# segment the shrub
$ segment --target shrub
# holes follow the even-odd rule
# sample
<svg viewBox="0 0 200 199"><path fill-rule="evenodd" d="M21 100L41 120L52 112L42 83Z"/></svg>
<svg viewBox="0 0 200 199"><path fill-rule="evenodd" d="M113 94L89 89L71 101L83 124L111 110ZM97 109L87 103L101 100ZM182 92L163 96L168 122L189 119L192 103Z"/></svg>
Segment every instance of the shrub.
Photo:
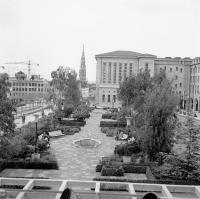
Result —
<svg viewBox="0 0 200 199"><path fill-rule="evenodd" d="M124 176L124 170L122 166L120 167L116 170L115 176Z"/></svg>
<svg viewBox="0 0 200 199"><path fill-rule="evenodd" d="M79 126L83 126L87 123L85 121L81 121L80 123L80 121L72 120L62 120L61 119L60 124L68 126L77 126L75 127Z"/></svg>
<svg viewBox="0 0 200 199"><path fill-rule="evenodd" d="M116 170L115 168L106 168L104 165L101 171L101 176L115 176Z"/></svg>
<svg viewBox="0 0 200 199"><path fill-rule="evenodd" d="M100 188L101 191L116 191L114 192L119 191L128 192L128 190L127 185L119 184L112 184L108 183L110 184L101 183Z"/></svg>
<svg viewBox="0 0 200 199"><path fill-rule="evenodd" d="M100 121L100 127L126 127L126 122L111 121Z"/></svg>
<svg viewBox="0 0 200 199"><path fill-rule="evenodd" d="M104 113L106 114L102 114L102 119L111 119L112 115L112 113Z"/></svg>
<svg viewBox="0 0 200 199"><path fill-rule="evenodd" d="M102 164L98 164L97 166L96 164L96 172L101 172L103 165Z"/></svg>
<svg viewBox="0 0 200 199"><path fill-rule="evenodd" d="M129 143L131 144L127 143L129 144L126 143L118 145L115 146L115 148L114 153L120 155L120 156L127 155L129 156L130 155L138 153L142 150L141 149L137 143L138 142L133 142L135 143Z"/></svg>
<svg viewBox="0 0 200 199"><path fill-rule="evenodd" d="M145 173L146 175L146 171L147 167L143 166L135 166L127 164L124 164L123 167L125 173Z"/></svg>
<svg viewBox="0 0 200 199"><path fill-rule="evenodd" d="M28 161L20 160L16 161L10 160L5 160L3 161L4 165L4 168L8 168L21 169L58 169L58 167L57 162L53 161L52 162L48 161L43 161L41 158L40 160L34 161Z"/></svg>

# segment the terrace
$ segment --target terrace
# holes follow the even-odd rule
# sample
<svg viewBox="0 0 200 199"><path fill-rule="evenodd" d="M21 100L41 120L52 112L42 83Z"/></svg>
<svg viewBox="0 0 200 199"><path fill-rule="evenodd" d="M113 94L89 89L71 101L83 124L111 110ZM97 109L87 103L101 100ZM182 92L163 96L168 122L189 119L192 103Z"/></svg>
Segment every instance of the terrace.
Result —
<svg viewBox="0 0 200 199"><path fill-rule="evenodd" d="M63 190L67 187L72 188L72 199L113 199L111 198L120 199L131 199L142 198L145 194L149 192L153 192L157 194L161 199L177 199L184 198L195 199L200 198L200 186L173 185L155 184L132 183L116 182L92 181L67 180L53 179L37 179L15 178L0 178L0 198L11 199L59 199Z"/></svg>

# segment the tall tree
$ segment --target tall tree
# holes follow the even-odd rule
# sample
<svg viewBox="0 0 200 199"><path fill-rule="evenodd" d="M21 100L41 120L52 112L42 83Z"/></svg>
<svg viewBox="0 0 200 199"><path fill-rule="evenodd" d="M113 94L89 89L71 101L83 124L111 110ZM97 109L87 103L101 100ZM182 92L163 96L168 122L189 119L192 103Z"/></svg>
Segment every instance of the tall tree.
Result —
<svg viewBox="0 0 200 199"><path fill-rule="evenodd" d="M6 135L7 135L14 132L15 126L14 121L14 117L13 112L16 111L13 101L9 99L10 89L10 84L9 79L7 74L1 74L0 77L0 131L4 132L5 134Z"/></svg>
<svg viewBox="0 0 200 199"><path fill-rule="evenodd" d="M53 96L57 98L55 100L58 106L60 106L62 102L65 105L73 104L72 105L76 106L79 104L81 95L80 92L79 87L79 83L77 79L77 75L75 71L69 68L59 67L55 72L54 70L51 74L52 78L51 84L53 88L53 92L57 94Z"/></svg>
<svg viewBox="0 0 200 199"><path fill-rule="evenodd" d="M146 92L144 99L144 103L142 113L144 115L145 131L145 138L146 144L144 145L149 156L149 158L154 159L157 153L161 152L165 152L169 153L172 149L174 137L174 129L176 125L177 119L175 113L176 108L178 104L178 98L171 93L173 89L170 81L166 77L164 73L161 73L153 78L152 81L153 87Z"/></svg>

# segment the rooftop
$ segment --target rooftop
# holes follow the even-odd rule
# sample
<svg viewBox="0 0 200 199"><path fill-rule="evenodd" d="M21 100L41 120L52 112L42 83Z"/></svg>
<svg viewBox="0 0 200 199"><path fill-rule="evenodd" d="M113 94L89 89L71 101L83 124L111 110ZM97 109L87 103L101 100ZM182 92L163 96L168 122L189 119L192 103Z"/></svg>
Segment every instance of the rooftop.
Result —
<svg viewBox="0 0 200 199"><path fill-rule="evenodd" d="M160 199L179 199L184 198L195 199L200 198L200 186L184 185L176 185L154 184L139 183L117 182L95 181L64 180L56 179L37 179L15 178L0 178L0 198L25 199L60 199L62 192L67 188L72 189L71 198L76 199L96 198L109 199L128 199L135 198L133 199L142 198L146 194L150 192L154 192Z"/></svg>
<svg viewBox="0 0 200 199"><path fill-rule="evenodd" d="M131 51L123 51L117 50L119 51L114 51L106 53L96 55L95 58L102 57L109 57L114 58L112 57L125 58L146 58L144 57L151 58L156 58L156 56L154 55L149 54L145 53L145 54L140 53Z"/></svg>

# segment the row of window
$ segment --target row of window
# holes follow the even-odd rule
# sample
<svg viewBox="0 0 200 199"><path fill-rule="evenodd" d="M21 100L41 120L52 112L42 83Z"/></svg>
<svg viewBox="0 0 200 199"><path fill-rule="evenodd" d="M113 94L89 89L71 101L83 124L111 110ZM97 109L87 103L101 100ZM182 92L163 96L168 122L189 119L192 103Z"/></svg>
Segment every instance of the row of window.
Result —
<svg viewBox="0 0 200 199"><path fill-rule="evenodd" d="M191 76L191 81L192 83L199 82L200 82L200 76Z"/></svg>
<svg viewBox="0 0 200 199"><path fill-rule="evenodd" d="M162 71L164 69L166 72L167 68L165 65L164 68L160 67L160 71ZM175 67L177 68L174 70L178 72L179 71L179 67ZM180 68L180 72L182 73L183 72L183 68ZM170 68L170 72L173 72L173 68Z"/></svg>
<svg viewBox="0 0 200 199"><path fill-rule="evenodd" d="M14 83L13 81L12 86L29 86L27 85L32 86L37 86L35 87L39 86L37 87L43 87L44 85L45 84L35 83L23 83L19 82L21 83L15 82Z"/></svg>
<svg viewBox="0 0 200 199"><path fill-rule="evenodd" d="M30 89L26 88L24 88L18 87L20 88L16 87L18 88L13 87L12 90L15 91L33 91L37 92L35 91L42 92L43 92L43 89L46 93L47 89L46 88L42 89L44 88L37 88L39 89L35 88L28 88Z"/></svg>
<svg viewBox="0 0 200 199"><path fill-rule="evenodd" d="M102 96L102 102L105 103L106 102L111 103L109 102L115 103L116 101L116 95L112 95L112 97L109 93L107 96L107 100L106 97L106 96L104 93Z"/></svg>
<svg viewBox="0 0 200 199"><path fill-rule="evenodd" d="M34 94L31 93L11 93L11 96L30 96Z"/></svg>
<svg viewBox="0 0 200 199"><path fill-rule="evenodd" d="M181 88L182 87L182 83L179 83L179 87ZM177 89L178 88L178 84L175 84L175 88Z"/></svg>
<svg viewBox="0 0 200 199"><path fill-rule="evenodd" d="M195 86L197 85L191 85L190 88L192 93L195 94L200 94L200 92L199 85Z"/></svg>

